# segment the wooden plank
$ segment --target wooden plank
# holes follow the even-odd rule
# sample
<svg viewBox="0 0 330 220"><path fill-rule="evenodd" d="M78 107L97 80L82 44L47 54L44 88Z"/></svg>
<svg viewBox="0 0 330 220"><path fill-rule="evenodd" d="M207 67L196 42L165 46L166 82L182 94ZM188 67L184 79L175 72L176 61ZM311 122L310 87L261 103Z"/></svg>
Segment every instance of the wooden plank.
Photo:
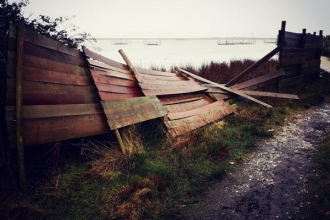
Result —
<svg viewBox="0 0 330 220"><path fill-rule="evenodd" d="M225 94L210 93L214 96L215 99L219 101L229 99L235 97L236 95L231 93Z"/></svg>
<svg viewBox="0 0 330 220"><path fill-rule="evenodd" d="M111 130L117 129L119 128L126 127L126 126L142 122L153 119L161 117L164 115L158 114L158 112L151 112L149 113L145 113L134 115L133 115L126 117L112 120L108 120L109 128L110 126Z"/></svg>
<svg viewBox="0 0 330 220"><path fill-rule="evenodd" d="M120 72L111 70L108 70L104 71L100 70L100 72L97 72L101 75L114 77L119 78L125 79L133 81L134 81L138 82L137 81L134 75Z"/></svg>
<svg viewBox="0 0 330 220"><path fill-rule="evenodd" d="M142 97L129 99L125 99L112 101L101 101L106 115L108 120L108 123L111 129L112 130L127 126L133 124L160 117L163 117L166 113L164 108L159 101L155 95L150 97Z"/></svg>
<svg viewBox="0 0 330 220"><path fill-rule="evenodd" d="M227 87L231 86L235 84L241 79L245 76L247 75L256 69L272 57L280 51L286 46L286 43L283 43L277 47L262 58L258 61L256 62L241 73L235 77L227 83L224 85Z"/></svg>
<svg viewBox="0 0 330 220"><path fill-rule="evenodd" d="M137 68L139 67L135 68L138 70L141 75L148 75L159 76L174 77L179 75L177 73L173 73L160 71L154 70L150 70L142 68Z"/></svg>
<svg viewBox="0 0 330 220"><path fill-rule="evenodd" d="M102 113L103 111L102 105L99 103L91 103L89 104L73 104L51 105L27 105L23 106L23 111L22 116L24 119L29 118L27 119L36 118L40 118L59 117L63 116L84 115ZM6 115L11 114L13 113L10 113L15 111L14 106L6 106Z"/></svg>
<svg viewBox="0 0 330 220"><path fill-rule="evenodd" d="M225 116L234 112L233 108L229 106L219 106L216 108L214 108L199 115L195 115L190 117L176 120L172 121L164 121L165 124L169 130L169 134L173 137L175 137L201 127L205 125L213 122Z"/></svg>
<svg viewBox="0 0 330 220"><path fill-rule="evenodd" d="M245 90L240 90L244 93L250 95L257 96L261 96L272 97L281 98L294 99L298 99L300 98L296 95L290 94L279 93L267 92L251 91Z"/></svg>
<svg viewBox="0 0 330 220"><path fill-rule="evenodd" d="M160 103L157 97L155 96L150 96L146 97L140 97L123 100L102 101L101 102L101 103L104 109L109 109L124 108L140 104L155 103L159 102Z"/></svg>
<svg viewBox="0 0 330 220"><path fill-rule="evenodd" d="M95 86L81 86L69 85L59 84L40 82L27 81L23 81L22 85L24 93L40 93L38 94L46 93L67 94L86 94L97 93ZM7 78L7 92L14 92L15 90L15 84L13 79L11 79Z"/></svg>
<svg viewBox="0 0 330 220"><path fill-rule="evenodd" d="M23 105L38 105L59 104L75 104L94 103L99 102L100 98L96 91L95 93L81 94L77 93L63 94L56 93L56 91L55 91L51 93L44 93L34 92L36 93L24 92L23 95ZM6 95L6 105L14 105L15 103L15 93L11 93L7 92Z"/></svg>
<svg viewBox="0 0 330 220"><path fill-rule="evenodd" d="M83 46L83 51L88 58L92 58L101 62L102 62L108 66L112 66L123 70L129 70L127 66L127 65L117 62L106 57L96 53L92 51Z"/></svg>
<svg viewBox="0 0 330 220"><path fill-rule="evenodd" d="M114 66L110 66L110 65L99 62L91 59L87 59L88 62L90 66L100 68L98 69L105 70L111 70L124 73L128 74L132 74L134 76L128 69L122 69Z"/></svg>
<svg viewBox="0 0 330 220"><path fill-rule="evenodd" d="M68 46L63 43L53 39L47 37L25 28L24 31L24 41L40 46L47 48L64 53L65 54L84 59L83 53L75 48L68 47ZM16 38L16 33L17 31L15 26L14 25L10 25L10 29L9 36L12 38Z"/></svg>
<svg viewBox="0 0 330 220"><path fill-rule="evenodd" d="M98 90L104 92L108 92L123 93L134 94L138 94L142 96L141 90L137 87L129 87L114 85L102 83L95 82L95 84Z"/></svg>
<svg viewBox="0 0 330 220"><path fill-rule="evenodd" d="M170 85L185 85L196 84L196 83L200 85L199 83L193 80L187 80L183 78L182 78L179 80L177 80L178 78L167 77L170 79L175 79L173 80L158 80L146 79L144 76L143 78L145 79L144 83L149 84L153 84ZM143 75L142 73L141 75Z"/></svg>
<svg viewBox="0 0 330 220"><path fill-rule="evenodd" d="M213 101L208 100L203 98L203 99L196 100L182 103L178 103L164 106L168 113L172 113L181 112L187 111L202 107L210 104Z"/></svg>
<svg viewBox="0 0 330 220"><path fill-rule="evenodd" d="M160 84L148 83L148 81L144 82L139 84L142 89L145 90L164 89L185 89L204 89L206 90L207 88L194 81L183 81L182 83L164 84Z"/></svg>
<svg viewBox="0 0 330 220"><path fill-rule="evenodd" d="M107 84L123 86L132 87L139 87L138 83L135 81L130 80L112 76L106 75L104 75L102 71L99 70L95 70L91 69L91 73L93 78L95 82Z"/></svg>
<svg viewBox="0 0 330 220"><path fill-rule="evenodd" d="M127 56L121 48L119 51L119 52L123 58L130 70L132 71L136 78L138 82L143 82L143 79L141 75L137 69L136 69Z"/></svg>
<svg viewBox="0 0 330 220"><path fill-rule="evenodd" d="M229 92L220 88L214 87L209 87L207 91L205 92L211 93L224 94L228 94Z"/></svg>
<svg viewBox="0 0 330 220"><path fill-rule="evenodd" d="M168 105L182 103L186 102L195 101L202 99L203 99L203 96L200 94L184 94L186 95L172 96L167 96L169 97L163 96L159 98L163 106L164 105Z"/></svg>
<svg viewBox="0 0 330 220"><path fill-rule="evenodd" d="M85 137L99 134L103 134L108 132L108 126L104 114L98 114L94 115L85 115L66 117L47 118L35 119L25 119L23 125L24 132L23 134L24 142L24 146L28 146L46 143L71 139Z"/></svg>
<svg viewBox="0 0 330 220"><path fill-rule="evenodd" d="M24 45L24 54L34 56L51 60L59 62L82 67L87 67L87 64L85 60L81 57L76 57L69 55L50 49L43 47L38 46L31 43L25 42ZM16 47L14 43L16 40L10 37L8 46L8 50L12 51L16 51Z"/></svg>
<svg viewBox="0 0 330 220"><path fill-rule="evenodd" d="M107 101L108 100L115 100L131 98L139 97L142 95L136 94L129 94L117 93L103 92L99 92L99 93L101 100Z"/></svg>
<svg viewBox="0 0 330 220"><path fill-rule="evenodd" d="M153 112L157 112L160 114L158 115L164 116L166 113L165 109L161 105L153 103L149 103L145 104L137 105L126 107L127 108L122 108L108 109L104 110L104 114L105 113L108 120L117 120L115 119L125 118L130 116L143 115L148 113L153 114Z"/></svg>
<svg viewBox="0 0 330 220"><path fill-rule="evenodd" d="M231 87L232 88L237 89L241 89L249 87L265 82L279 77L285 75L285 73L282 69L276 72L265 75L249 80L242 83L236 84Z"/></svg>
<svg viewBox="0 0 330 220"><path fill-rule="evenodd" d="M199 87L201 88L190 88L172 89L160 89L146 90L142 90L143 94L147 96L154 95L162 95L179 94L190 93L192 92L205 91L208 89L204 87Z"/></svg>
<svg viewBox="0 0 330 220"><path fill-rule="evenodd" d="M185 81L187 80L183 77L175 76L171 77L157 76L147 75L143 75L143 80L146 82L153 83L154 80L154 82L161 81Z"/></svg>
<svg viewBox="0 0 330 220"><path fill-rule="evenodd" d="M42 82L46 82L59 84L76 85L87 85L91 86L93 85L93 81L91 77L87 76L74 75L70 74L52 71L34 68L32 67L23 66L23 80L27 81ZM14 77L8 76L12 78Z"/></svg>
<svg viewBox="0 0 330 220"><path fill-rule="evenodd" d="M172 120L189 117L191 116L200 114L211 109L221 105L225 102L221 101L216 101L216 102L209 104L205 106L187 111L183 111L174 113L168 113L167 116L170 120Z"/></svg>
<svg viewBox="0 0 330 220"><path fill-rule="evenodd" d="M177 70L182 72L188 75L193 78L198 80L202 82L209 83L219 87L219 88L223 89L227 91L243 97L255 102L269 108L273 107L269 105L254 98L244 94L244 93L239 92L238 90L229 88L217 83L215 83L211 81L198 76L189 72L184 70L177 67L176 68Z"/></svg>
<svg viewBox="0 0 330 220"><path fill-rule="evenodd" d="M64 73L76 75L89 76L90 74L88 69L86 68L81 67L51 60L33 56L27 55L23 55L23 66L33 67L39 69L47 70L52 71ZM10 62L15 59L16 55L17 54L10 51L8 51L8 58L9 62Z"/></svg>

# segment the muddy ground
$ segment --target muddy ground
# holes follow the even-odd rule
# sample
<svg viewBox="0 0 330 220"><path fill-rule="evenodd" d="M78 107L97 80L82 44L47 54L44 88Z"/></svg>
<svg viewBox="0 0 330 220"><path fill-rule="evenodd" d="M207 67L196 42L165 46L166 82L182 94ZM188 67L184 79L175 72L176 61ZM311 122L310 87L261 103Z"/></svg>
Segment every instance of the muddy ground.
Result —
<svg viewBox="0 0 330 220"><path fill-rule="evenodd" d="M285 124L280 130L276 132L272 138L266 139L260 142L255 153L248 157L243 159L241 163L241 170L228 175L225 179L213 186L206 196L206 204L203 209L187 217L187 219L231 219L229 220L241 219L311 219L306 212L310 203L306 198L308 198L308 191L306 185L308 176L314 172L312 158L316 151L318 145L330 132L330 101L328 100L320 106L314 107L288 118ZM323 58L321 68L330 72L330 62L329 58Z"/></svg>

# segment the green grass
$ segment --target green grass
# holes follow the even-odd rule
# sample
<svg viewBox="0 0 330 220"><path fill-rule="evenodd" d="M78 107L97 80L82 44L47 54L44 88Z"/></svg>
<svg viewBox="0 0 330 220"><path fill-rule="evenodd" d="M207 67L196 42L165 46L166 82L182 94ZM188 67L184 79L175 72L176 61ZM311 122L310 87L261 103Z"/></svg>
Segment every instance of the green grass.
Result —
<svg viewBox="0 0 330 220"><path fill-rule="evenodd" d="M297 93L301 99L297 101L269 98L262 99L275 107L270 109L248 102L237 102L237 113L225 117L225 125L218 123L206 126L183 136L176 142L168 139L159 123L154 121L142 123L127 129L127 137L131 140L131 152L138 152L127 156L120 154L115 148L114 138L101 136L94 139L86 139L83 146L72 145L66 146L65 142L55 147L44 147L46 154L40 151L40 147L33 149L27 150L28 173L33 177L30 183L30 194L24 195L11 184L16 182L8 177L16 175L13 168L7 169L13 172L6 175L7 179L1 179L0 212L8 219L16 218L45 219L179 219L184 214L200 208L203 204L203 193L216 181L220 180L227 174L239 168L241 159L254 150L258 139L272 136L275 130L284 123L288 116L320 103L330 94L329 83L329 77L323 77L321 81L292 91L292 89L282 92ZM34 158L35 154L43 159L33 161L28 158ZM327 164L330 156L326 156L321 164ZM321 204L329 201L321 200L315 204ZM329 188L325 188L323 194L329 193ZM328 182L322 182L322 185L327 186ZM329 170L328 164L324 167Z"/></svg>

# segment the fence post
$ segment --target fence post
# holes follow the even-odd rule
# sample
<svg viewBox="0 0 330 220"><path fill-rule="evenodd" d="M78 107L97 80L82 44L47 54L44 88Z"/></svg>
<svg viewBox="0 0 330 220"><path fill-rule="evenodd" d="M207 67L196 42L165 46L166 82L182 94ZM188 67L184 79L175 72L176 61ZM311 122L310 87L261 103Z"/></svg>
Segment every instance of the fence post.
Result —
<svg viewBox="0 0 330 220"><path fill-rule="evenodd" d="M23 139L22 130L22 103L23 99L22 92L22 72L23 54L24 32L24 21L20 21L18 25L17 40L17 52L16 75L16 129L17 129L16 133L17 139L16 138L17 143L18 161L19 177L20 185L23 191L27 191L26 179L24 151Z"/></svg>
<svg viewBox="0 0 330 220"><path fill-rule="evenodd" d="M281 29L279 30L277 42L277 46L278 46L284 43L285 41L286 43L285 37L286 21L282 21L281 25ZM283 50L283 47L279 52L278 58L279 60L279 67L277 69L279 70L281 67L281 62ZM280 81L282 80L278 80L275 84L274 87L275 85L276 92L279 92L280 88Z"/></svg>
<svg viewBox="0 0 330 220"><path fill-rule="evenodd" d="M303 49L305 49L306 41L306 29L303 29L302 32L300 47ZM302 77L304 85L306 82L306 77L302 75L302 71L304 63L303 65L303 63L299 65L299 67L297 75Z"/></svg>

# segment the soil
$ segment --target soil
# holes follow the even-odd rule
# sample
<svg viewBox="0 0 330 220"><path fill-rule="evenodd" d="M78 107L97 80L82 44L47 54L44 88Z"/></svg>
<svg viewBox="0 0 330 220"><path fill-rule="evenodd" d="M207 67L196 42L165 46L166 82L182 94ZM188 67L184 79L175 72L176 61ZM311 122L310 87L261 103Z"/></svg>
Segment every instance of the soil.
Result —
<svg viewBox="0 0 330 220"><path fill-rule="evenodd" d="M308 191L306 185L309 175L314 172L312 158L316 151L319 144L330 132L330 101L326 100L322 105L308 109L287 119L285 125L278 131L276 131L273 137L259 142L256 151L248 157L243 159L240 170L230 174L220 182L216 183L206 195L205 205L203 209L187 217L187 219L228 219L232 220L239 219L308 219L306 212L310 203L306 198L308 198ZM330 73L330 62L329 58L322 58L321 68Z"/></svg>

